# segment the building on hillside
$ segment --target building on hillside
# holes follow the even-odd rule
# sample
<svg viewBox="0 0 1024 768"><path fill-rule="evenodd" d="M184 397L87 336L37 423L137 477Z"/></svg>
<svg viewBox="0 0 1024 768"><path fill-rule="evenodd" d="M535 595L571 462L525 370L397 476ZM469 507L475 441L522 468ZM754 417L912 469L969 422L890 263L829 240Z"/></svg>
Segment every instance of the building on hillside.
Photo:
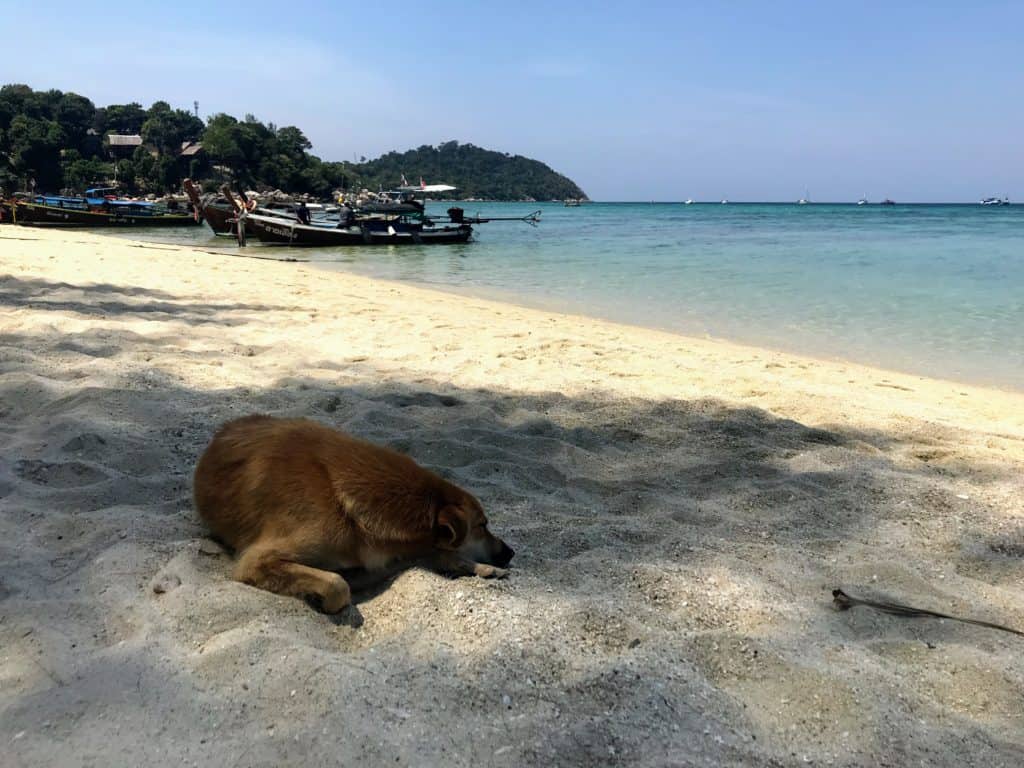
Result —
<svg viewBox="0 0 1024 768"><path fill-rule="evenodd" d="M143 142L141 136L137 134L108 134L106 140L107 151L110 157L115 160L119 159L130 158L134 152L136 148L142 146Z"/></svg>
<svg viewBox="0 0 1024 768"><path fill-rule="evenodd" d="M181 145L178 156L178 163L183 175L196 177L200 171L205 168L207 160L205 151L201 143L196 141L183 141Z"/></svg>

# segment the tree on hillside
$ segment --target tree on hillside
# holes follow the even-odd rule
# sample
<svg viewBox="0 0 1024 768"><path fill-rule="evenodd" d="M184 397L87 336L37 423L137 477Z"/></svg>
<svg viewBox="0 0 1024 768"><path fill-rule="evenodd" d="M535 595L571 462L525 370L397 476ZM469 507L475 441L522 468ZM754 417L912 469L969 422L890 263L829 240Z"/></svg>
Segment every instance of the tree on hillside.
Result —
<svg viewBox="0 0 1024 768"><path fill-rule="evenodd" d="M82 96L72 93L64 93L56 104L53 113L53 118L60 126L64 133L68 147L84 153L87 132L91 128L96 109L92 101Z"/></svg>
<svg viewBox="0 0 1024 768"><path fill-rule="evenodd" d="M402 153L394 151L369 162L351 166L357 185L372 188L395 185L403 174L411 180L422 177L427 180L454 184L458 189L459 196L491 199L516 200L529 198L542 200L586 197L585 193L572 181L538 161L520 156L482 149L473 145L450 141L434 147L427 145Z"/></svg>
<svg viewBox="0 0 1024 768"><path fill-rule="evenodd" d="M92 127L100 134L109 133L134 135L140 133L143 124L147 118L147 114L140 104L132 102L124 105L111 105L98 111Z"/></svg>
<svg viewBox="0 0 1024 768"><path fill-rule="evenodd" d="M112 171L111 165L94 158L83 158L78 151L73 149L64 151L61 164L63 177L63 187L80 194L93 185L105 183Z"/></svg>
<svg viewBox="0 0 1024 768"><path fill-rule="evenodd" d="M39 191L56 191L66 187L79 188L112 177L131 191L162 192L179 189L181 174L211 173L256 188L279 188L292 192L325 196L337 188L393 186L403 176L456 184L460 196L505 199L584 197L583 192L571 181L538 161L450 141L405 152L392 152L367 162L364 156L360 163L324 162L310 153L312 143L298 127L263 123L250 113L240 120L225 114L214 114L205 125L192 113L158 100L147 110L135 102L98 108L86 97L56 90L36 91L26 85L12 84L0 87L0 184L10 190L36 179ZM113 134L139 134L143 141L130 158L121 157L109 164L103 156L104 137ZM183 142L201 140L206 154L188 157L188 168L180 155Z"/></svg>
<svg viewBox="0 0 1024 768"><path fill-rule="evenodd" d="M117 183L121 187L127 191L133 193L138 190L136 170L134 163L130 160L125 159L118 161L114 164L113 174L113 178Z"/></svg>
<svg viewBox="0 0 1024 768"><path fill-rule="evenodd" d="M11 84L0 87L0 131L6 131L15 115L25 114L24 102L27 95L33 92L29 86L17 84Z"/></svg>
<svg viewBox="0 0 1024 768"><path fill-rule="evenodd" d="M298 127L290 126L278 128L272 124L264 124L250 113L242 122L223 113L211 117L202 136L203 146L213 163L227 169L231 175L247 186L284 189L295 192L308 192L320 195L328 194L332 189L330 181L325 175L322 162L307 152L313 145Z"/></svg>
<svg viewBox="0 0 1024 768"><path fill-rule="evenodd" d="M206 128L203 133L202 140L204 147L214 162L224 165L233 171L241 168L246 159L245 154L238 140L238 122L234 117L220 113L209 118Z"/></svg>
<svg viewBox="0 0 1024 768"><path fill-rule="evenodd" d="M173 110L167 102L159 101L154 103L146 114L146 120L141 124L140 132L144 142L156 148L161 155L177 156L183 142L198 140L204 129L203 123L190 112L179 109Z"/></svg>
<svg viewBox="0 0 1024 768"><path fill-rule="evenodd" d="M277 142L278 150L294 160L301 160L307 150L312 149L312 144L299 128L292 126L287 126L277 130L275 137Z"/></svg>
<svg viewBox="0 0 1024 768"><path fill-rule="evenodd" d="M12 118L6 137L10 162L16 174L25 179L34 179L41 190L50 189L59 189L62 183L62 171L60 163L60 154L65 138L60 126L55 121L29 117L23 113Z"/></svg>

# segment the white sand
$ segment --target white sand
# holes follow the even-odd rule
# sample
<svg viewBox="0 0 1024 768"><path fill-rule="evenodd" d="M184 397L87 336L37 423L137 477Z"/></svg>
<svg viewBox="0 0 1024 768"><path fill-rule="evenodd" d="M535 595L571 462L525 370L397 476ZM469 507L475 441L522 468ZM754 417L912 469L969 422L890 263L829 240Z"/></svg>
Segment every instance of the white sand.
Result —
<svg viewBox="0 0 1024 768"><path fill-rule="evenodd" d="M283 263L258 261L173 248L138 248L123 240L6 226L0 237L0 766L691 765L1024 765L1024 638L959 623L830 609L831 587L1024 627L1024 396L502 305ZM499 533L519 552L508 581L448 580L416 569L357 597L357 612L334 621L295 601L229 582L230 560L204 539L189 500L193 463L219 422L252 411L308 416L403 450L478 494Z"/></svg>

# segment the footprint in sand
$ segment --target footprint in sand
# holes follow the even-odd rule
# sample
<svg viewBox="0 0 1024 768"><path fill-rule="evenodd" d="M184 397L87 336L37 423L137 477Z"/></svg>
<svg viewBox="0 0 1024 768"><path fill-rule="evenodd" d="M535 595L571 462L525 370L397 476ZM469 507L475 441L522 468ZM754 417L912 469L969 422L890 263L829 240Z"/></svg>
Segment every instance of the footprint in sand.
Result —
<svg viewBox="0 0 1024 768"><path fill-rule="evenodd" d="M121 349L115 345L92 345L80 343L72 341L65 341L56 345L55 349L62 351L69 351L88 356L98 358L108 358L113 357L120 353Z"/></svg>
<svg viewBox="0 0 1024 768"><path fill-rule="evenodd" d="M1011 539L1000 539L989 543L988 548L992 553L1006 557L1013 558L1020 558L1024 559L1024 543Z"/></svg>
<svg viewBox="0 0 1024 768"><path fill-rule="evenodd" d="M230 349L230 353L239 356L250 357L254 357L261 354L271 348L266 346L246 345L235 345Z"/></svg>
<svg viewBox="0 0 1024 768"><path fill-rule="evenodd" d="M53 463L37 460L19 460L15 466L15 472L24 479L37 485L59 488L74 488L92 485L107 479L104 473L86 464L79 462Z"/></svg>
<svg viewBox="0 0 1024 768"><path fill-rule="evenodd" d="M425 407L452 407L461 405L463 401L453 396L441 395L429 392L421 392L410 395L402 394L391 394L369 399L401 408L414 406Z"/></svg>
<svg viewBox="0 0 1024 768"><path fill-rule="evenodd" d="M912 452L911 455L915 458L923 462L928 463L935 461L940 461L951 456L953 451L941 449L925 449Z"/></svg>
<svg viewBox="0 0 1024 768"><path fill-rule="evenodd" d="M62 451L72 453L80 453L85 452L91 455L102 453L107 443L103 437L94 433L84 433L72 438L62 446Z"/></svg>

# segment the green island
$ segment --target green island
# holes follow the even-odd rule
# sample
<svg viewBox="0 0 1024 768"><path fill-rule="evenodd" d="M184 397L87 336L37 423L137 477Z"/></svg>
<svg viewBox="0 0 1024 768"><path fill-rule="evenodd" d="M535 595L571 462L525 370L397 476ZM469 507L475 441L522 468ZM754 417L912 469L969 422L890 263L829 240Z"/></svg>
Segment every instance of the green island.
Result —
<svg viewBox="0 0 1024 768"><path fill-rule="evenodd" d="M264 123L251 114L240 120L220 112L203 121L194 112L173 108L166 101L156 101L146 110L138 102L97 107L90 99L75 93L56 90L37 91L22 83L0 86L0 192L33 188L37 191L81 193L90 186L116 186L132 194L162 194L180 190L183 178L200 179L205 189L212 190L227 181L258 189L278 189L291 193L326 197L340 189L387 189L399 183L404 175L410 184L442 182L456 186L459 198L498 200L586 199L585 193L573 181L539 161L453 141L353 162L324 161L309 152L313 145L299 127Z"/></svg>

